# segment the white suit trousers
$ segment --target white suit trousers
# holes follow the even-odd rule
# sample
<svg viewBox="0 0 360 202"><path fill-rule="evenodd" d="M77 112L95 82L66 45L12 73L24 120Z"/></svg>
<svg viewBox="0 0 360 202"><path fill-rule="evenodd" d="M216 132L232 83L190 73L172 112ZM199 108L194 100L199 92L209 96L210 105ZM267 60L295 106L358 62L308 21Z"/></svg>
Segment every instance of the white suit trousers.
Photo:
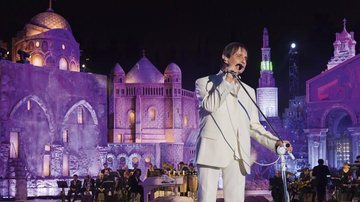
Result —
<svg viewBox="0 0 360 202"><path fill-rule="evenodd" d="M223 184L224 202L244 202L245 188L245 175L243 175L245 169L241 166L237 160L234 160L230 162L228 166L224 168L220 168L202 165L197 165L198 171L198 181L199 185L198 190L198 202L216 202L217 189L220 172L222 169Z"/></svg>

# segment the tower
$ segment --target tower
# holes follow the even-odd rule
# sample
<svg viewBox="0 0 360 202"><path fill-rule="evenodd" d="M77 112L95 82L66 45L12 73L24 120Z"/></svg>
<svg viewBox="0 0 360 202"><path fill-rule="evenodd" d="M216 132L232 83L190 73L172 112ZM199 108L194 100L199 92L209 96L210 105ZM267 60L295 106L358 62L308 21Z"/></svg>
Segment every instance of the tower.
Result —
<svg viewBox="0 0 360 202"><path fill-rule="evenodd" d="M334 48L334 55L330 60L327 65L328 70L339 64L352 57L355 56L355 48L356 42L354 39L354 32L352 32L348 33L346 29L346 19L343 19L343 31L340 33L336 33L336 39L333 44Z"/></svg>
<svg viewBox="0 0 360 202"><path fill-rule="evenodd" d="M168 104L166 106L170 108L168 108L169 116L169 120L167 121L167 125L166 127L173 129L178 129L182 128L182 115L181 94L181 89L182 75L181 70L177 64L173 63L172 63L167 66L167 67L164 72L164 80L165 86L168 92L168 96L166 100L167 100Z"/></svg>
<svg viewBox="0 0 360 202"><path fill-rule="evenodd" d="M118 129L124 128L124 121L120 119L124 118L119 115L121 110L123 110L123 106L118 104L117 104L125 94L126 89L125 82L125 73L122 67L117 63L114 67L111 75L110 76L110 81L109 81L112 87L113 88L110 88L109 96L110 94L109 101L109 126L110 130L109 134L108 141L114 143L123 143L124 141L124 131Z"/></svg>
<svg viewBox="0 0 360 202"><path fill-rule="evenodd" d="M289 52L289 99L293 99L294 97L299 95L299 81L298 64L297 66L298 60L298 52L296 48L296 44L294 43L292 43Z"/></svg>
<svg viewBox="0 0 360 202"><path fill-rule="evenodd" d="M263 46L261 49L262 55L262 59L260 69L259 88L257 88L257 101L260 108L262 110L266 117L278 117L278 89L275 85L275 80L273 77L273 71L272 63L270 59L271 55L270 53L271 49L269 46L269 37L267 28L264 28L263 33ZM261 121L265 121L261 114L259 115Z"/></svg>

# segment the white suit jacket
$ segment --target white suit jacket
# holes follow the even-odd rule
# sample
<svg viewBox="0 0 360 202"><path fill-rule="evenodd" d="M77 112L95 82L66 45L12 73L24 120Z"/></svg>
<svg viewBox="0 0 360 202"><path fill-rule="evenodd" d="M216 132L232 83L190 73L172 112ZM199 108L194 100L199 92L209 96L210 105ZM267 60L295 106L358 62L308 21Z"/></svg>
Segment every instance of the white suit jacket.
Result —
<svg viewBox="0 0 360 202"><path fill-rule="evenodd" d="M225 74L221 73L201 78L196 81L196 94L199 101L200 125L200 130L197 142L196 155L196 163L198 164L222 168L227 166L231 160L237 159L245 167L246 174L250 174L250 155L251 145L250 136L266 147L273 151L275 150L275 145L278 138L272 135L270 132L266 131L259 121L257 109L241 86L237 93L233 90L232 86L222 78ZM255 92L253 88L243 83L250 95L255 101Z"/></svg>

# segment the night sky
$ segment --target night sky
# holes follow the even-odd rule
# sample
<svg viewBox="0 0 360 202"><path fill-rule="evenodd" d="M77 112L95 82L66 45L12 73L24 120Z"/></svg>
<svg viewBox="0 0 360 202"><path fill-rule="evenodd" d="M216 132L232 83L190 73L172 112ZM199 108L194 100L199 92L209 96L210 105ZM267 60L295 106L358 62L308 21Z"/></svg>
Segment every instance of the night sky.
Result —
<svg viewBox="0 0 360 202"><path fill-rule="evenodd" d="M271 54L276 82L279 89L279 97L281 110L287 105L288 83L288 54L291 41L297 43L299 54L299 67L301 92L305 95L305 81L325 70L327 62L333 54L333 44L336 32L341 32L343 28L342 18L347 18L347 31L355 31L355 38L360 44L360 0L340 1L336 4L331 1L301 1L239 0L233 1L195 0L191 1L183 0L93 0L89 1L75 0L58 0L53 2L53 9L67 20L71 26L75 39L79 42L82 53L82 62L86 58L90 58L86 65L93 72L103 74L109 74L113 66L118 62L127 73L141 57L142 50L146 49L146 56L162 73L169 63L174 62L178 64L182 70L184 89L194 90L194 82L197 78L218 72L221 53L224 46L231 41L239 41L247 45L249 58L247 69L242 76L243 81L256 88L258 84L261 57L262 33L264 27L268 27L270 39ZM48 8L49 0L0 0L0 40L8 41L29 22L32 17ZM359 44L356 51L359 52Z"/></svg>

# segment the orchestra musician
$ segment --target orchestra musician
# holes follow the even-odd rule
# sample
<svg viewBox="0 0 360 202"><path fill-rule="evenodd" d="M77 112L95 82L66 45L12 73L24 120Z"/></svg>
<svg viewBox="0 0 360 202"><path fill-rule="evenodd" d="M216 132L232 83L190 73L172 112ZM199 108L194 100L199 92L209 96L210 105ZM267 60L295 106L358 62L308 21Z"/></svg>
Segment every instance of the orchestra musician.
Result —
<svg viewBox="0 0 360 202"><path fill-rule="evenodd" d="M269 183L272 197L274 202L282 202L284 200L283 183L281 173L281 171L277 171L274 176L269 179Z"/></svg>
<svg viewBox="0 0 360 202"><path fill-rule="evenodd" d="M351 169L350 164L347 162L346 161L343 165L343 166L339 172L340 184L340 199L349 200L351 201L351 197L352 198L354 194L352 185L353 179L353 173Z"/></svg>
<svg viewBox="0 0 360 202"><path fill-rule="evenodd" d="M104 168L101 170L101 174L102 172L104 174L106 170L109 174L112 170L108 165L109 164L105 163L103 164Z"/></svg>
<svg viewBox="0 0 360 202"><path fill-rule="evenodd" d="M306 167L307 168L302 169L300 175L298 182L299 182L297 188L300 195L300 200L303 201L314 201L315 199L316 193L314 189L314 182L312 179L311 171L310 169Z"/></svg>
<svg viewBox="0 0 360 202"><path fill-rule="evenodd" d="M133 174L134 175L130 176L129 181L130 191L132 195L136 198L140 197L140 201L143 202L144 200L144 190L142 185L140 184L141 182L140 178L141 174L141 170L139 169L135 169Z"/></svg>
<svg viewBox="0 0 360 202"><path fill-rule="evenodd" d="M322 159L318 159L318 165L313 168L313 172L312 174L315 180L315 184L314 182L316 189L317 201L320 202L326 201L326 187L328 183L330 175L330 171L328 167L329 166L324 165L324 160Z"/></svg>
<svg viewBox="0 0 360 202"><path fill-rule="evenodd" d="M73 180L71 180L70 184L70 188L68 192L68 200L69 202L71 201L71 197L73 193L74 195L74 197L73 202L77 199L78 196L81 192L81 182L82 181L78 180L78 176L76 175L77 174L73 175Z"/></svg>
<svg viewBox="0 0 360 202"><path fill-rule="evenodd" d="M87 196L91 195L93 198L94 200L95 198L95 188L96 190L95 185L95 180L89 175L87 175L84 180L82 190L82 194L83 196Z"/></svg>
<svg viewBox="0 0 360 202"><path fill-rule="evenodd" d="M126 202L130 201L130 189L129 180L130 174L128 170L125 170L121 176L116 180L115 189L117 197L117 201L120 202Z"/></svg>
<svg viewBox="0 0 360 202"><path fill-rule="evenodd" d="M106 192L104 184L105 180L104 179L104 174L100 172L97 179L96 178L96 182L95 187L96 187L95 198L97 202L104 202L105 200L105 194Z"/></svg>
<svg viewBox="0 0 360 202"><path fill-rule="evenodd" d="M357 158L356 159L354 163L356 171L356 177L357 181L360 181L360 155L359 155L355 157Z"/></svg>

